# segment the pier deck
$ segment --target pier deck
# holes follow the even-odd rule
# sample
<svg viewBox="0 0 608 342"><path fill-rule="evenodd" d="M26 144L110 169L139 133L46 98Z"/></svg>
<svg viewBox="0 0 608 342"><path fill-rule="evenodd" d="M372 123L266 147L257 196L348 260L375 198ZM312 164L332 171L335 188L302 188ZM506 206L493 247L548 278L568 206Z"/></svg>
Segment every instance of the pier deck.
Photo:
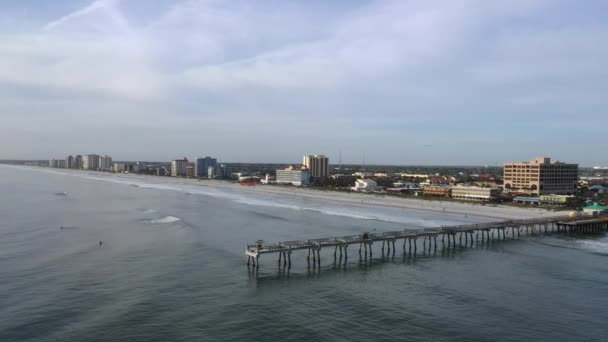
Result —
<svg viewBox="0 0 608 342"><path fill-rule="evenodd" d="M351 245L359 245L359 255L363 253L371 258L373 251L372 245L376 242L381 242L383 254L386 246L390 254L392 244L392 252L394 256L396 241L403 240L403 251L409 246L409 252L416 252L418 247L417 238L424 238L423 249L437 248L437 237L441 236L443 246L447 237L447 247L456 246L456 240L458 236L460 246L464 235L466 244L470 241L479 240L479 232L483 241L493 239L496 232L499 237L506 239L507 232L513 238L522 234L533 234L543 232L589 233L608 230L608 217L598 218L588 218L561 216L562 217L541 218L521 220L511 220L499 222L439 227L414 230L409 230L382 232L366 232L356 235L269 243L260 240L253 244L248 244L245 253L248 258L247 265L259 266L259 259L262 254L279 253L279 264L282 258L284 266L291 266L291 252L299 250L309 250L307 259L310 265L311 252L313 259L313 264L320 263L320 249L334 247L334 258L339 251L341 259L344 252L344 259L348 259L347 248Z"/></svg>

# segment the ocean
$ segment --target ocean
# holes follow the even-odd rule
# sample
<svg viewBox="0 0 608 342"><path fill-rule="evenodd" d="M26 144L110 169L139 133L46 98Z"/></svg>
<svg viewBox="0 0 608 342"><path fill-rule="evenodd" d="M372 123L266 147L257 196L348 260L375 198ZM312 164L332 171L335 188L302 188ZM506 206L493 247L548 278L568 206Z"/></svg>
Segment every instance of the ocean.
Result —
<svg viewBox="0 0 608 342"><path fill-rule="evenodd" d="M366 231L383 231L491 221L483 217L339 203L241 190L182 184L167 178L124 176L0 165L0 341L265 341L608 341L608 237L604 234L581 236L532 236L463 248L426 252L419 248L415 259L398 248L394 257L383 257L376 245L372 262L361 262L352 246L346 264L333 263L333 250L323 250L320 270L307 268L305 251L292 253L292 269L279 268L277 255L262 255L257 271L246 267L245 245L260 239L270 242L357 234Z"/></svg>

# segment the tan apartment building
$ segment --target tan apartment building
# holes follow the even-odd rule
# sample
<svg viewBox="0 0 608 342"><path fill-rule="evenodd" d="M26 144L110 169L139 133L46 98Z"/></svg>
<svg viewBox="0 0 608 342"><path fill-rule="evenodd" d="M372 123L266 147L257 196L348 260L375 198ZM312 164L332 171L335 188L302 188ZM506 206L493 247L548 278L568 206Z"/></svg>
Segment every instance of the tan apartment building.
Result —
<svg viewBox="0 0 608 342"><path fill-rule="evenodd" d="M176 177L181 177L186 176L186 168L188 165L188 160L185 158L181 159L177 159L172 161L171 166L171 176Z"/></svg>
<svg viewBox="0 0 608 342"><path fill-rule="evenodd" d="M451 193L452 198L483 201L488 201L495 198L499 193L499 188L485 188L473 186L458 186L453 188L452 186Z"/></svg>
<svg viewBox="0 0 608 342"><path fill-rule="evenodd" d="M542 157L544 158L537 158L528 162L512 163L508 163L504 164L504 191L532 195L555 194L568 195L576 192L578 177L578 164L569 164L556 161L552 162L550 158Z"/></svg>

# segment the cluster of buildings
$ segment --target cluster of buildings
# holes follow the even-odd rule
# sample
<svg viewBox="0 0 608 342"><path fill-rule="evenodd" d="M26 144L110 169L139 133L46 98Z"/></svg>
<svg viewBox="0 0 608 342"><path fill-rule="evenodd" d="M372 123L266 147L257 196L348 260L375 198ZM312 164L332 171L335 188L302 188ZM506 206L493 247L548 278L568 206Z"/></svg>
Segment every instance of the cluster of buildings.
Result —
<svg viewBox="0 0 608 342"><path fill-rule="evenodd" d="M53 159L49 160L49 167L53 168L76 169L90 170L107 171L113 171L113 166L112 157L107 155L88 154L90 155L78 155L74 156L70 155L64 159Z"/></svg>
<svg viewBox="0 0 608 342"><path fill-rule="evenodd" d="M578 164L571 164L553 161L549 158L543 157L526 162L510 163L504 164L503 175L503 186L498 186L487 181L483 186L454 186L440 179L431 180L432 185L423 187L423 195L428 196L445 197L461 199L489 201L498 197L501 193L513 196L513 202L528 204L545 204L560 205L568 203L576 192L578 183Z"/></svg>
<svg viewBox="0 0 608 342"><path fill-rule="evenodd" d="M468 175L469 180L463 180L462 173L451 176L431 175L411 173L398 173L389 175L388 173L359 171L352 174L330 174L329 158L320 154L303 156L302 163L275 170L276 177L272 180L269 173L261 182L267 184L288 184L296 186L309 186L313 180L323 179L331 181L345 177L351 177L349 190L360 192L382 192L483 201L490 201L500 196L506 196L514 202L528 204L567 204L573 197L579 184L578 165L554 161L547 157L537 158L530 161L504 164L502 180L492 175ZM227 164L218 164L217 159L209 156L197 158L192 162L185 158L172 160L169 167L153 165L141 170L139 163L113 163L111 156L105 155L90 154L86 155L69 156L64 159L51 159L48 166L56 168L81 169L130 173L137 172L145 172L163 176L202 178L228 178L235 175ZM237 173L238 180L258 181L260 177ZM470 181L470 176L474 176L474 182ZM587 179L590 186L593 179Z"/></svg>
<svg viewBox="0 0 608 342"><path fill-rule="evenodd" d="M232 169L228 166L224 164L218 164L217 159L208 156L196 158L194 162L190 162L187 158L177 159L171 161L171 166L170 175L173 177L207 178L228 177L232 174Z"/></svg>
<svg viewBox="0 0 608 342"><path fill-rule="evenodd" d="M323 155L304 155L302 165L292 165L285 168L276 170L276 178L274 182L278 184L289 184L297 186L305 186L309 185L312 179L319 178L325 178L329 177L329 158ZM267 174L267 176L264 183L271 183Z"/></svg>

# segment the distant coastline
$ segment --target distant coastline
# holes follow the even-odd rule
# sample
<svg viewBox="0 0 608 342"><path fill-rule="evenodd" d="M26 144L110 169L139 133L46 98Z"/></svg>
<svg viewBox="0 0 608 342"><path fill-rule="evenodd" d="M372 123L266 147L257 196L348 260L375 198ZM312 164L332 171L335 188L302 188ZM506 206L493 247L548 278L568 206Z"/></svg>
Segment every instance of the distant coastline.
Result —
<svg viewBox="0 0 608 342"><path fill-rule="evenodd" d="M562 216L567 215L569 211L550 211L538 208L522 208L499 205L482 205L478 203L466 203L440 200L430 201L421 199L353 193L309 188L288 187L268 185L244 186L230 181L166 177L137 174L114 174L105 172L81 170L50 169L41 167L16 166L11 167L43 171L54 173L73 174L80 173L93 174L101 176L110 176L127 179L144 179L168 181L176 183L237 190L249 193L261 193L292 197L296 196L302 198L312 199L373 207L381 207L411 209L433 212L480 216L499 220L518 219L541 217Z"/></svg>

